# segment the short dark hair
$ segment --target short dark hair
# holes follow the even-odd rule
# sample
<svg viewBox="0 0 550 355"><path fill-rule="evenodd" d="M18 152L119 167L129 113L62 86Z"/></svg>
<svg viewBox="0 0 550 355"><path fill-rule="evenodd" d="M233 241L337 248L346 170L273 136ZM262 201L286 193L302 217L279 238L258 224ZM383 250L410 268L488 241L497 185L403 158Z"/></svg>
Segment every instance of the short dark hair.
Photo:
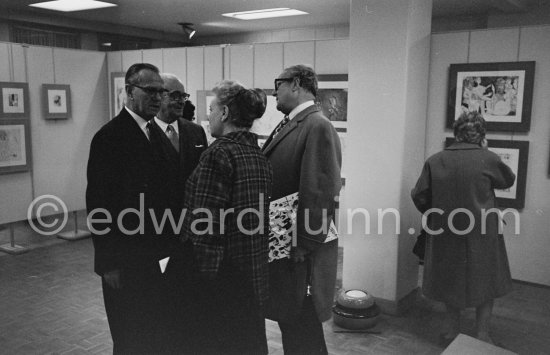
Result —
<svg viewBox="0 0 550 355"><path fill-rule="evenodd" d="M455 122L453 126L455 138L456 142L463 142L467 143L480 144L485 137L486 133L486 122L483 117L479 112L475 111L467 112L460 115L458 119Z"/></svg>
<svg viewBox="0 0 550 355"><path fill-rule="evenodd" d="M136 63L132 65L128 68L128 69L125 76L125 84L132 84L136 82L138 77L141 70L150 70L154 72L155 73L160 75L159 69L155 66L153 64L145 63Z"/></svg>
<svg viewBox="0 0 550 355"><path fill-rule="evenodd" d="M288 74L293 78L298 78L299 86L306 90L312 94L316 97L318 86L317 76L313 68L307 65L299 64L284 69L284 72Z"/></svg>
<svg viewBox="0 0 550 355"><path fill-rule="evenodd" d="M218 99L218 104L228 106L230 122L237 127L242 128L248 128L252 127L254 121L259 118L264 114L266 109L267 95L260 89L248 89L238 82L230 80L223 80L216 85L212 90Z"/></svg>

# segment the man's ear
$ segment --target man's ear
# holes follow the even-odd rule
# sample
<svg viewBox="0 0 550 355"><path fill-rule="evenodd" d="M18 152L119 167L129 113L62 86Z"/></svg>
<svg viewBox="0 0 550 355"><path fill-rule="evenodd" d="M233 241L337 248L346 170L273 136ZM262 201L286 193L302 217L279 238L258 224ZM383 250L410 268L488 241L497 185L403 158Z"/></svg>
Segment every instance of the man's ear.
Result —
<svg viewBox="0 0 550 355"><path fill-rule="evenodd" d="M221 121L225 122L229 117L229 109L227 105L224 105L222 108L222 114Z"/></svg>
<svg viewBox="0 0 550 355"><path fill-rule="evenodd" d="M127 98L133 100L133 93L132 86L127 84L125 87L126 94Z"/></svg>
<svg viewBox="0 0 550 355"><path fill-rule="evenodd" d="M292 91L296 91L297 90L302 86L300 86L301 82L300 84L300 80L299 78L295 78L292 83Z"/></svg>

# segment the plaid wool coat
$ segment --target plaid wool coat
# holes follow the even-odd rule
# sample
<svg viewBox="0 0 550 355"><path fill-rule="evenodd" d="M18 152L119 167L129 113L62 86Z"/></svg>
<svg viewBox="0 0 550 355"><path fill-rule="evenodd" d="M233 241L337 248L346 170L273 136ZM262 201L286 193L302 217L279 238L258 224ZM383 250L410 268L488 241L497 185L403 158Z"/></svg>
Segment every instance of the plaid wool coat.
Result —
<svg viewBox="0 0 550 355"><path fill-rule="evenodd" d="M185 192L186 200L184 204L186 211L182 233L184 239L189 238L193 242L195 265L200 275L209 279L215 279L223 264L235 268L249 280L258 305L264 305L268 296L268 244L269 208L272 180L272 167L257 145L257 136L249 132L240 131L230 133L217 139L202 155L199 164L187 182Z"/></svg>

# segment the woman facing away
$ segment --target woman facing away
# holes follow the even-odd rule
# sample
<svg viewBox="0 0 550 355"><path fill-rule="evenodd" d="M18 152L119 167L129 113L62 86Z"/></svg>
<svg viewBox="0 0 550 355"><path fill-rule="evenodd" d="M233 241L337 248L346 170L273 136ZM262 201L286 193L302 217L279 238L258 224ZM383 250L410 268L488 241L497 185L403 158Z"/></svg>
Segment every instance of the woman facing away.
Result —
<svg viewBox="0 0 550 355"><path fill-rule="evenodd" d="M460 311L467 307L476 307L477 338L492 343L489 333L489 325L492 313L494 299L508 293L512 287L509 266L502 233L499 229L499 215L489 210L497 207L494 189L503 189L512 186L516 178L511 170L497 155L486 148L486 122L478 112L469 112L461 115L454 124L455 142L444 150L428 158L424 165L422 172L411 194L417 209L423 213L431 209L439 209L428 214L428 238L426 243L423 289L424 294L428 297L445 303L447 310L447 328L445 333L441 334L441 341L445 343L452 341L460 332Z"/></svg>
<svg viewBox="0 0 550 355"><path fill-rule="evenodd" d="M184 221L182 239L191 239L193 245L194 267L197 277L197 309L201 309L198 336L202 338L199 354L268 354L263 310L268 293L268 217L272 180L272 167L257 145L257 136L249 131L255 119L263 115L266 107L265 96L256 89L249 89L234 81L224 80L212 88L215 96L210 105L209 119L212 136L218 139L202 154L199 164L187 182L185 193L185 206L187 213Z"/></svg>

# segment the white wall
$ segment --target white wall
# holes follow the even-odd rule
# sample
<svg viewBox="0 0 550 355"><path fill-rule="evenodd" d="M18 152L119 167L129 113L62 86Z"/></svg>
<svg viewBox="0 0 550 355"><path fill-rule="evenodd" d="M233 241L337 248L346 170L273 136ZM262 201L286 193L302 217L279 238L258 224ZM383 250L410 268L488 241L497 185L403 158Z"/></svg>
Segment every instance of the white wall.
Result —
<svg viewBox="0 0 550 355"><path fill-rule="evenodd" d="M342 24L340 25L300 28L295 28L267 31L248 32L224 35L200 37L191 40L190 43L196 43L202 45L226 44L230 43L235 44L267 43L278 42L314 40L349 38L349 24Z"/></svg>
<svg viewBox="0 0 550 355"><path fill-rule="evenodd" d="M27 219L27 207L35 197L47 194L55 195L63 200L69 211L85 209L86 167L91 139L93 135L108 118L107 72L104 53L0 43L0 81L28 82L30 109L28 117L30 121L32 161L32 171L28 172L0 175L0 223L7 223ZM70 84L72 109L72 115L66 120L47 120L43 119L42 96L42 84ZM44 209L44 215L56 212L50 209Z"/></svg>
<svg viewBox="0 0 550 355"><path fill-rule="evenodd" d="M0 175L0 224L12 222L24 219L26 215L28 206L33 199L32 170L31 172L25 172ZM23 47L16 44L4 43L0 43L0 81L9 82L28 82L24 63L26 55ZM32 133L32 122L30 122L30 128Z"/></svg>
<svg viewBox="0 0 550 355"><path fill-rule="evenodd" d="M411 251L416 233L409 234L408 229L419 224L420 218L410 198L410 190L416 177L415 167L422 167L425 129L430 28L431 1L421 0L374 2L365 9L365 0L352 0L350 36L349 140L346 145L350 151L346 157L347 175L347 204L354 212L365 211L366 218L360 212L351 220L344 239L344 250L343 281L345 289L356 288L362 289L387 302L381 302L383 309L389 312L399 312L398 302L416 287L418 262ZM395 210L398 218L390 213L380 223L381 210Z"/></svg>
<svg viewBox="0 0 550 355"><path fill-rule="evenodd" d="M107 52L108 73L124 71L132 64L138 62L147 62L158 66L161 72L169 72L178 76L182 81L191 95L191 100L196 100L196 91L211 89L215 83L223 79L236 79L247 85L267 89L272 89L274 79L286 67L294 64L305 63L312 65L316 70L318 74L347 74L349 52L347 39L334 39L330 40L293 41L281 43L263 43L179 48Z"/></svg>
<svg viewBox="0 0 550 355"><path fill-rule="evenodd" d="M512 275L514 279L550 285L550 259L547 255L550 251L550 179L548 174L550 143L550 101L548 97L550 90L550 26L515 28L449 33L445 33L432 35L427 134L426 145L426 158L442 149L445 137L452 136L452 131L445 128L448 75L449 65L459 63L517 61L536 61L535 78L530 132L524 133L488 133L488 139L521 140L530 141L525 206L520 213L520 235L513 235L515 225L512 218L507 218L505 236Z"/></svg>

